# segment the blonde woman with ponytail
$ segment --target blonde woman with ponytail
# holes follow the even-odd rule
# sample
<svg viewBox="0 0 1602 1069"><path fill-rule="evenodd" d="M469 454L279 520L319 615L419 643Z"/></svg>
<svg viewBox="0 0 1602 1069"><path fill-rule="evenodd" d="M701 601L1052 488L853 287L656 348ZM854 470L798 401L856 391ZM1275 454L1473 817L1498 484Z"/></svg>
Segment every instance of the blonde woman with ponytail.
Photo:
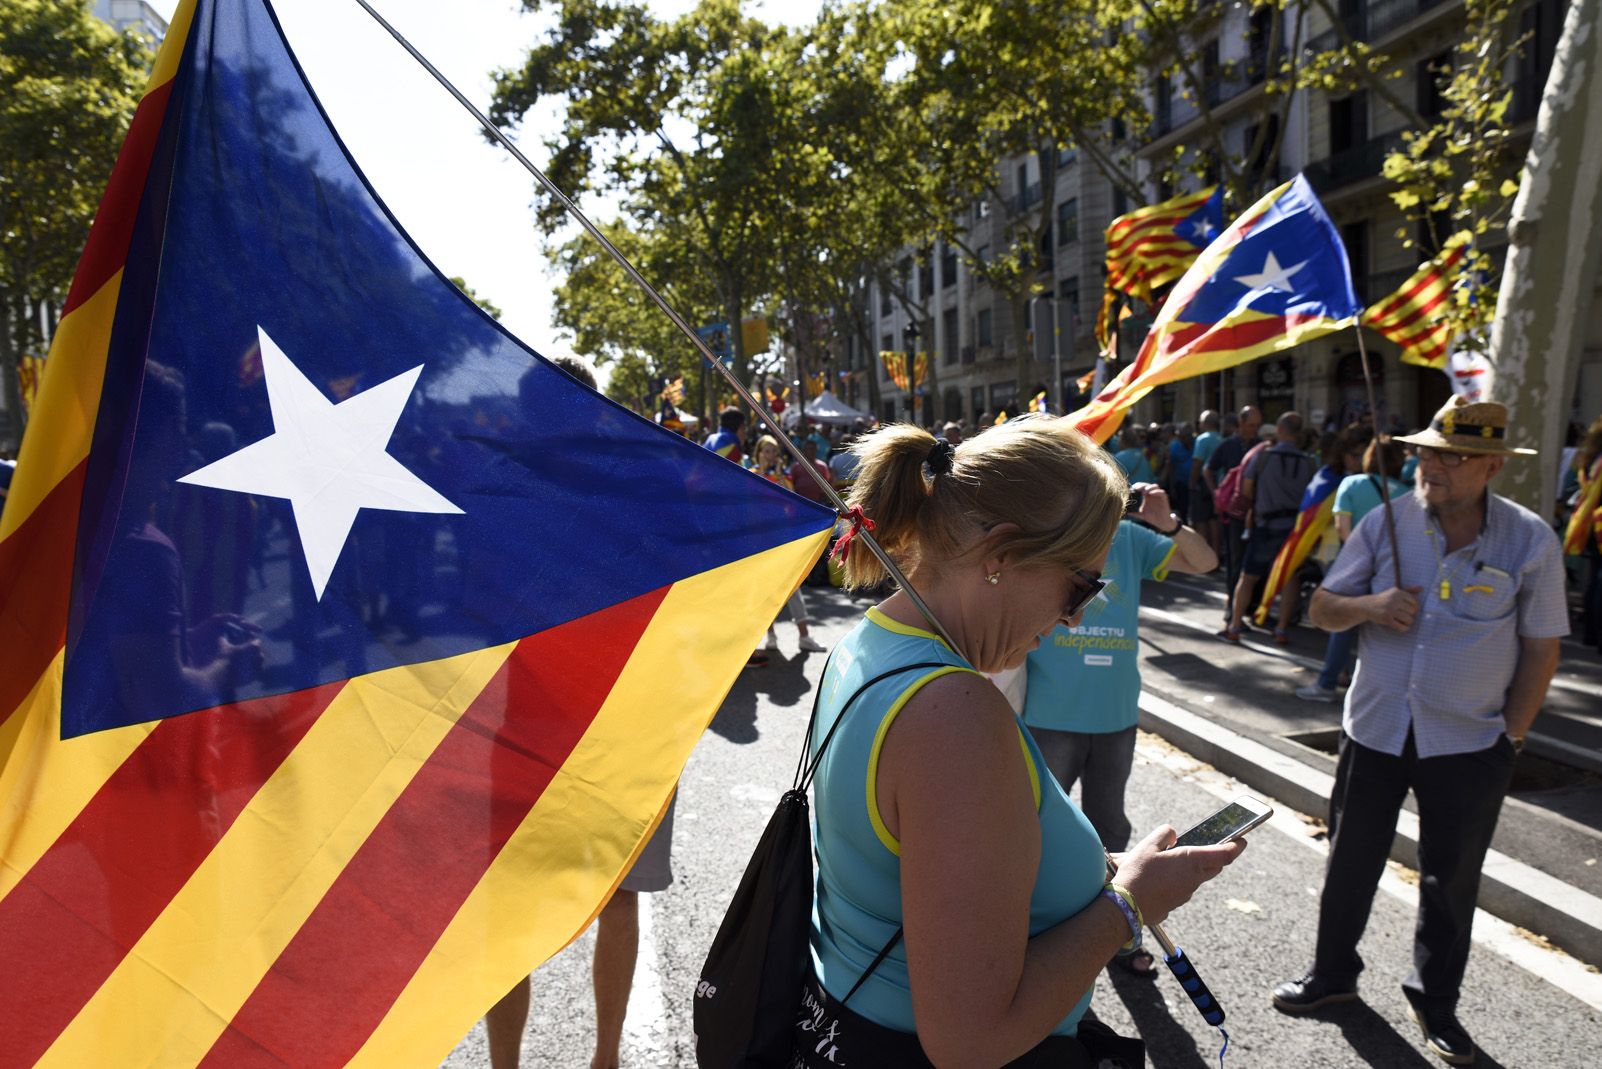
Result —
<svg viewBox="0 0 1602 1069"><path fill-rule="evenodd" d="M955 446L911 425L889 426L852 446L861 461L849 501L874 523L874 535L903 568L955 645L947 646L899 590L874 608L836 648L820 685L814 751L828 738L814 783L819 867L812 944L814 965L797 1065L1090 1066L1100 1057L1140 1058L1138 1041L1122 1040L1085 1017L1094 978L1120 948L1138 944L1141 924L1159 922L1238 855L1244 844L1170 850L1174 829L1162 827L1121 857L1111 877L1096 833L1048 772L1039 751L999 691L981 673L1015 667L1059 623L1072 625L1102 586L1099 575L1124 509L1128 483L1112 457L1060 418L1021 418ZM847 586L866 589L884 580L883 566L860 545L843 562Z"/></svg>

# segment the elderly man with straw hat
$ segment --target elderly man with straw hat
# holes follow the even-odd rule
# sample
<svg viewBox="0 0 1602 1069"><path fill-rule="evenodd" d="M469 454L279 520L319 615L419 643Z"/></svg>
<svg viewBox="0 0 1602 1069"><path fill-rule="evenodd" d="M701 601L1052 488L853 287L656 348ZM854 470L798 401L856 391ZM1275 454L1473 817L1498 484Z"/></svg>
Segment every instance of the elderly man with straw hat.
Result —
<svg viewBox="0 0 1602 1069"><path fill-rule="evenodd" d="M1430 1050L1451 1065L1472 1064L1476 1048L1456 1016L1480 874L1518 753L1558 665L1560 638L1568 633L1562 564L1557 536L1538 515L1488 490L1509 456L1533 452L1507 446L1505 406L1452 399L1425 430L1398 439L1416 445L1419 459L1414 492L1362 518L1310 604L1312 621L1329 632L1359 626L1359 667L1347 695L1330 816L1330 850L1312 969L1274 988L1273 1003L1285 1013L1303 1013L1357 998L1358 946L1408 789L1415 793L1419 818L1420 903L1412 972L1402 987Z"/></svg>

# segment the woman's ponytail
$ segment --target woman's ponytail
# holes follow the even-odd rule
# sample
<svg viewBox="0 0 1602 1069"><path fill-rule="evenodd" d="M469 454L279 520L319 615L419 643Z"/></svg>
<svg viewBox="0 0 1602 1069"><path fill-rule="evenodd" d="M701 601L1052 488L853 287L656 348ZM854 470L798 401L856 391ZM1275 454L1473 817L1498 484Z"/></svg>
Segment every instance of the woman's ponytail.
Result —
<svg viewBox="0 0 1602 1069"><path fill-rule="evenodd" d="M925 461L936 441L929 432L910 424L894 424L860 438L851 451L862 460L846 503L859 507L874 524L873 538L906 569L917 549L919 517L929 499L930 487L923 470ZM847 590L876 586L889 574L880 561L864 548L850 554L842 563Z"/></svg>

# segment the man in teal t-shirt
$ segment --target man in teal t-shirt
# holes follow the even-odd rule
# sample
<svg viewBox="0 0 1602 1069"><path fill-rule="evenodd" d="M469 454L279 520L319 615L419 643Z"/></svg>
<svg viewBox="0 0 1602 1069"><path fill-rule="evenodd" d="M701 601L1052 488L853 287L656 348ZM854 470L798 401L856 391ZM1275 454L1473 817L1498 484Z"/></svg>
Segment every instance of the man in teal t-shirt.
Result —
<svg viewBox="0 0 1602 1069"><path fill-rule="evenodd" d="M1128 426L1122 431L1119 440L1122 447L1114 455L1114 459L1120 466L1131 484L1150 482L1155 479L1155 473L1145 454L1145 443L1143 431L1134 426Z"/></svg>

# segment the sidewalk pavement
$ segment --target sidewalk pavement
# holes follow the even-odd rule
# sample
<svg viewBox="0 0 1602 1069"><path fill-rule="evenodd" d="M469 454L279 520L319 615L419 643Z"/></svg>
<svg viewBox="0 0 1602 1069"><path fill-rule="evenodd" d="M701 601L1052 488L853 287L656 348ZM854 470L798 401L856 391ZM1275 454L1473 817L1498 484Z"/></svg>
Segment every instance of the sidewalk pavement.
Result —
<svg viewBox="0 0 1602 1069"><path fill-rule="evenodd" d="M1308 813L1327 814L1342 705L1296 699L1294 688L1312 682L1322 661L1325 635L1307 626L1294 629L1289 646L1277 646L1264 632L1250 633L1239 647L1214 636L1222 624L1223 601L1216 579L1185 577L1145 587L1141 623L1143 689L1140 726L1246 784ZM1563 666L1519 765L1482 878L1480 906L1490 913L1546 939L1593 967L1602 966L1602 663L1577 644L1565 644ZM1417 817L1410 797L1391 854L1399 863L1416 867Z"/></svg>

